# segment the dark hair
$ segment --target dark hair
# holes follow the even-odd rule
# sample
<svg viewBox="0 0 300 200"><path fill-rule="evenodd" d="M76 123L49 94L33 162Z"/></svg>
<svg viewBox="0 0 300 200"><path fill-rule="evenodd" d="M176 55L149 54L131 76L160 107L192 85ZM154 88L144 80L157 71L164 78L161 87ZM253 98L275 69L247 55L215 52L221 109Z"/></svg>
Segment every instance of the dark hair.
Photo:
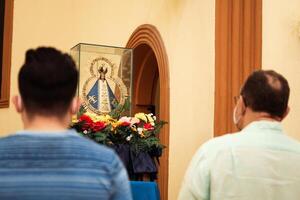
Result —
<svg viewBox="0 0 300 200"><path fill-rule="evenodd" d="M290 89L287 80L280 74L274 71L270 70L260 70L256 71L249 76L243 86L241 92L241 94L245 102L246 106L250 107L253 111L260 112L266 112L273 117L278 117L282 118L287 109L289 97Z"/></svg>
<svg viewBox="0 0 300 200"><path fill-rule="evenodd" d="M59 117L64 116L72 100L75 95L78 82L78 72L72 58L67 54L65 54L54 48L48 47L40 47L35 50L31 49L26 52L25 62L19 71L18 82L19 89L25 108L29 115L37 114L49 116L57 116Z"/></svg>

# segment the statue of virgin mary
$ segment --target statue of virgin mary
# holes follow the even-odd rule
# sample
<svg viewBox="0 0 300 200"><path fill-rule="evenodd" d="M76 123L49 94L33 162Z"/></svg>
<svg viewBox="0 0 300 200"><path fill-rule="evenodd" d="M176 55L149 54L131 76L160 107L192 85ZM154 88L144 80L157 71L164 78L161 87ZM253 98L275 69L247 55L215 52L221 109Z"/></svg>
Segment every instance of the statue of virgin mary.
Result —
<svg viewBox="0 0 300 200"><path fill-rule="evenodd" d="M98 68L98 78L93 85L88 93L87 92L86 98L92 108L98 111L100 111L100 113L107 113L111 112L115 108L118 103L117 99L116 99L115 95L106 79L106 75L108 71L104 66L102 66Z"/></svg>

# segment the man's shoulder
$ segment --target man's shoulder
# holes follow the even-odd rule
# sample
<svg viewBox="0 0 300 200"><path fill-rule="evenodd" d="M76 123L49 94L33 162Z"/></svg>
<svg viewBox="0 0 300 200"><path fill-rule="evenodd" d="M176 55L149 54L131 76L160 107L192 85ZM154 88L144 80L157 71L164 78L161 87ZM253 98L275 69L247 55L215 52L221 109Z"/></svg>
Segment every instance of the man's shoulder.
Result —
<svg viewBox="0 0 300 200"><path fill-rule="evenodd" d="M27 148L25 149L35 148L50 147L48 146L54 147L53 151L58 150L64 151L64 149L70 149L78 154L87 154L90 156L94 156L101 159L110 160L116 157L113 149L97 143L90 139L80 135L74 131L69 131L58 133L34 133L26 131L27 132L20 131L9 135L0 139L0 149L5 149L11 146L17 146L20 148Z"/></svg>
<svg viewBox="0 0 300 200"><path fill-rule="evenodd" d="M94 141L93 141L90 139L82 137L78 139L81 140L84 145L85 143L85 148L92 152L99 157L103 157L104 159L109 160L115 156L115 151L111 148L108 147L102 144L99 144Z"/></svg>
<svg viewBox="0 0 300 200"><path fill-rule="evenodd" d="M209 140L203 144L201 146L198 150L196 154L197 156L195 157L202 157L208 159L212 159L216 157L220 152L223 152L239 144L240 139L242 138L242 134L238 132L239 133L230 133L220 136L213 138Z"/></svg>
<svg viewBox="0 0 300 200"><path fill-rule="evenodd" d="M223 148L226 148L232 145L235 140L239 137L240 133L233 133L235 134L227 133L229 134L224 134L226 135L216 137L209 140L202 145L202 149L207 152L214 151L216 151Z"/></svg>

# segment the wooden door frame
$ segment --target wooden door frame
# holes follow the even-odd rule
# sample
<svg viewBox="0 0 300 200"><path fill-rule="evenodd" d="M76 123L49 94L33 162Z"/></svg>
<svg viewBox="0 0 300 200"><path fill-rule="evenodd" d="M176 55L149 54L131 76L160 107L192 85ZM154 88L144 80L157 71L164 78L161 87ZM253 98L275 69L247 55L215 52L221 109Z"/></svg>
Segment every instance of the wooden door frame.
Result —
<svg viewBox="0 0 300 200"><path fill-rule="evenodd" d="M162 200L168 200L168 173L169 169L168 165L169 151L169 123L170 125L169 110L170 97L169 90L169 72L168 59L165 47L163 41L159 32L155 26L149 24L145 24L136 28L136 29L132 34L129 40L126 45L127 48L135 48L140 45L145 44L149 46L153 51L157 60L158 69L159 73L160 87L160 107L159 111L160 119L168 122L168 124L164 126L160 133L160 138L163 144L167 147L164 151L162 157L160 158L159 179L159 187L161 195Z"/></svg>
<svg viewBox="0 0 300 200"><path fill-rule="evenodd" d="M5 0L5 8L4 25L3 42L2 73L1 93L0 104L0 108L8 108L9 106L10 92L10 82L11 62L12 41L13 21L13 11L14 1L12 0Z"/></svg>
<svg viewBox="0 0 300 200"><path fill-rule="evenodd" d="M214 135L218 136L236 131L235 126L232 121L232 113L234 106L233 97L239 95L240 88L245 80L252 72L261 68L262 40L262 0L216 0L216 4L215 45L215 103L214 126Z"/></svg>

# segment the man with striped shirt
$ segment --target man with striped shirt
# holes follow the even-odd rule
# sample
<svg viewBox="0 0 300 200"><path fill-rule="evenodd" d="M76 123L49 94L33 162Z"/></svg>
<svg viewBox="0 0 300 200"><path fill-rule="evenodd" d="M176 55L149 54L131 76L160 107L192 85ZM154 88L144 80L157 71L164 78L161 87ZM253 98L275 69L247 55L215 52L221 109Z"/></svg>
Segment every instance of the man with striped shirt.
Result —
<svg viewBox="0 0 300 200"><path fill-rule="evenodd" d="M67 130L68 125L72 114L76 113L79 105L79 100L75 96L78 79L78 72L71 57L53 48L40 47L34 50L27 50L25 61L19 72L18 83L20 94L12 99L18 113L20 113L24 124L24 129L10 136L0 139L0 199L76 199L131 200L130 188L126 171L118 157L113 151L80 136L73 130Z"/></svg>

